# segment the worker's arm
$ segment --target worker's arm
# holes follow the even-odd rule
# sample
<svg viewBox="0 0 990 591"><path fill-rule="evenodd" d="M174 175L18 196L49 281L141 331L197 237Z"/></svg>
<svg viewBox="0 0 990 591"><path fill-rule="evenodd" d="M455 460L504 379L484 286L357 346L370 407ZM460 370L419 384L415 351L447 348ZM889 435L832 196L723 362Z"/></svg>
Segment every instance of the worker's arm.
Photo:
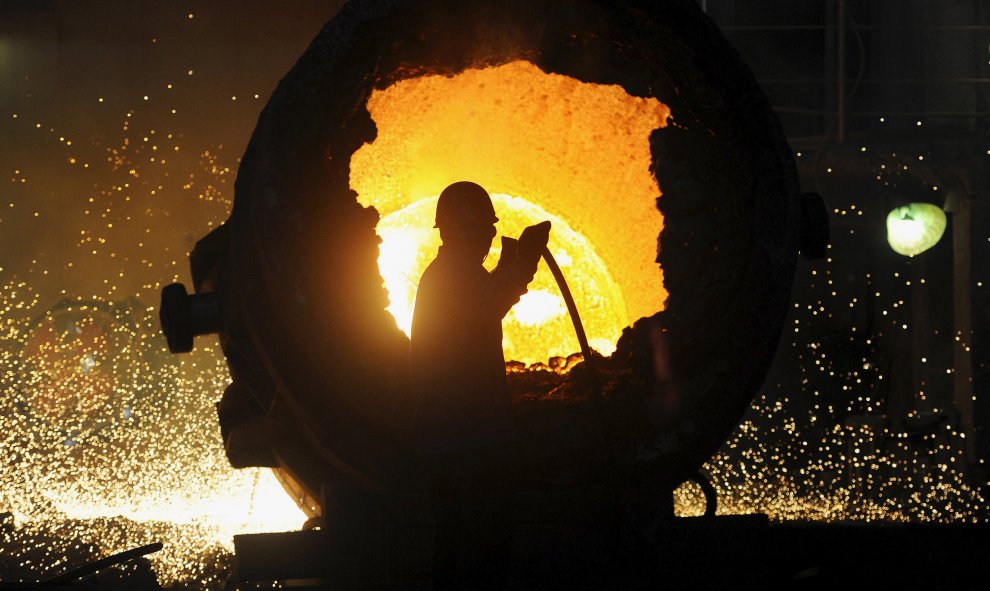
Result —
<svg viewBox="0 0 990 591"><path fill-rule="evenodd" d="M512 238L502 237L502 252L497 267L492 271L493 291L490 295L491 303L502 318L526 291L536 272L541 254L549 239L550 222L546 221L526 228L518 241Z"/></svg>
<svg viewBox="0 0 990 591"><path fill-rule="evenodd" d="M548 243L551 221L545 221L526 228L520 236L517 259L517 263L522 273L528 274L530 281L535 274L541 256Z"/></svg>

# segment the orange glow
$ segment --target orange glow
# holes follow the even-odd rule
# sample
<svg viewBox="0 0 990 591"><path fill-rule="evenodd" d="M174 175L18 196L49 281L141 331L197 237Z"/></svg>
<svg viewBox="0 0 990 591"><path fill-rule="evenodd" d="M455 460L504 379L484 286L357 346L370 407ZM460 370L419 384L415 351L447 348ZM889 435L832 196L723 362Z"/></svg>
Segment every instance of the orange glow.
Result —
<svg viewBox="0 0 990 591"><path fill-rule="evenodd" d="M559 249L559 257L585 323L603 325L588 329L593 347L610 354L623 327L633 320L661 311L666 300L662 272L655 260L662 217L655 204L660 191L651 172L650 133L664 126L671 111L656 99L629 96L621 87L584 83L565 76L544 73L531 63L519 61L496 67L466 71L453 77L427 76L401 81L386 89L374 92L366 105L378 129L377 137L352 156L350 183L362 205L375 207L383 218L377 229L384 240L380 266L392 299L390 309L401 327L407 326L415 287L438 242L428 201L454 180L471 180L484 186L496 199L500 233L516 237L524 225L546 219L554 220L552 236L571 246ZM532 362L578 350L570 328L551 328L547 323L570 323L554 283L543 284L538 277L527 296L507 317L505 328L507 358Z"/></svg>

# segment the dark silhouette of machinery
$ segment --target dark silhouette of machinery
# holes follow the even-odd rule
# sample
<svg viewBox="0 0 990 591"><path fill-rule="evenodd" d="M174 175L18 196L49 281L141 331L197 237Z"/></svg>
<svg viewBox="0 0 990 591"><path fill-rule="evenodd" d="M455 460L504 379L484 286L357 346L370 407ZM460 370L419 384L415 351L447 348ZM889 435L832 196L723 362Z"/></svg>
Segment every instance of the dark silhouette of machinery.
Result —
<svg viewBox="0 0 990 591"><path fill-rule="evenodd" d="M821 197L800 193L791 151L773 112L748 69L697 5L689 0L550 1L357 0L345 5L282 81L261 116L238 173L231 219L201 240L190 255L195 294L175 283L163 291L162 323L173 352L190 350L195 335L218 332L234 380L217 407L227 452L233 466L271 466L326 537L351 540L333 569L338 580L419 572L430 553L417 557L414 530L429 533L429 519L417 504L423 485L409 432L408 341L385 311L387 299L378 270L377 211L359 205L349 184L351 155L377 134L366 104L372 91L425 75L455 76L465 71L524 60L547 72L586 83L617 85L633 97L654 97L670 108L674 122L650 134L651 172L664 193L656 202L664 220L657 256L669 297L657 303L657 313L631 323L609 358L596 357L594 374L582 363L561 378L516 378L512 384L529 392L515 403L520 491L528 491L516 518L585 525L563 528L575 549L602 539L613 565L618 553L654 536L657 523L672 515L671 491L696 473L728 435L762 383L780 336L798 252L820 258L829 237ZM573 203L574 208L614 209L623 195L603 195L599 203ZM578 550L557 563L581 564ZM590 396L590 383L601 383L602 397Z"/></svg>

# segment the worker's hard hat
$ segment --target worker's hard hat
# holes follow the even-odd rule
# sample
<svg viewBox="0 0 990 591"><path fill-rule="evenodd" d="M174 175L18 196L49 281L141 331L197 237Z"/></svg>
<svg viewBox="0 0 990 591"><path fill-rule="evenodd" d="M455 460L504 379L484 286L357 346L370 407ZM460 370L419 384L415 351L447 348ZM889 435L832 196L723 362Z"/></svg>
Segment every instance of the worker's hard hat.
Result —
<svg viewBox="0 0 990 591"><path fill-rule="evenodd" d="M439 197L436 213L436 222L434 227L439 228L482 226L493 224L498 221L490 195L479 185L469 181L454 182L442 191Z"/></svg>

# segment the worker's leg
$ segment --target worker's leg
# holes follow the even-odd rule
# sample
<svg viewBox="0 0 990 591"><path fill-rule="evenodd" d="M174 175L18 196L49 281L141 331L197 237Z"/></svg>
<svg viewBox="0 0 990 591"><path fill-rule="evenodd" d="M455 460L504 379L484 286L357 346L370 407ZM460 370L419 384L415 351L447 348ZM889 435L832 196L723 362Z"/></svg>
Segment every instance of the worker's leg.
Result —
<svg viewBox="0 0 990 591"><path fill-rule="evenodd" d="M463 543L464 519L463 515L462 494L457 484L445 471L437 470L431 476L431 500L435 523L433 562L433 574L434 588L438 591L447 591L459 589L457 579L459 556Z"/></svg>
<svg viewBox="0 0 990 591"><path fill-rule="evenodd" d="M500 451L480 455L464 482L462 505L463 517L462 548L458 565L458 577L462 588L483 591L504 589L508 579L512 544L512 510L511 479L504 462L504 456Z"/></svg>

